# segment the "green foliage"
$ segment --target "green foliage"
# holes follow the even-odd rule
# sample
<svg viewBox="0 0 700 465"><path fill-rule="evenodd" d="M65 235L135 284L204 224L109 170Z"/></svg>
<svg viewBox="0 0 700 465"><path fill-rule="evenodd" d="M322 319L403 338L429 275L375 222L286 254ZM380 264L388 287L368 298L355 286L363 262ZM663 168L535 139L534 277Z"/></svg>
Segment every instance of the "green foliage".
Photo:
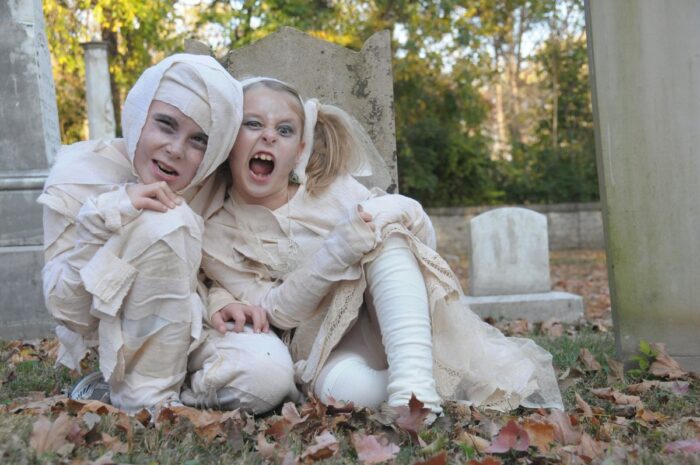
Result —
<svg viewBox="0 0 700 465"><path fill-rule="evenodd" d="M145 67L180 49L184 37L190 36L211 44L217 55L255 41L283 26L291 26L328 41L357 50L373 32L386 28L392 35L395 106L400 190L430 206L449 206L502 203L535 203L597 200L598 196L585 38L581 22L570 20L582 17L581 0L477 0L467 3L454 0L349 0L344 2L259 0L184 2L121 0L43 0L55 78L62 140L65 144L86 138L83 52L79 44L99 30L99 38L109 44L110 68L116 120L127 91ZM500 157L493 125L498 107L505 118L503 134L509 157ZM548 32L534 48L532 57L523 50L525 35L538 31ZM496 88L507 92L500 104L495 97Z"/></svg>
<svg viewBox="0 0 700 465"><path fill-rule="evenodd" d="M639 347L639 353L631 358L631 361L638 363L638 368L634 368L627 371L628 375L635 377L641 377L648 373L650 366L659 354L646 340L640 340Z"/></svg>

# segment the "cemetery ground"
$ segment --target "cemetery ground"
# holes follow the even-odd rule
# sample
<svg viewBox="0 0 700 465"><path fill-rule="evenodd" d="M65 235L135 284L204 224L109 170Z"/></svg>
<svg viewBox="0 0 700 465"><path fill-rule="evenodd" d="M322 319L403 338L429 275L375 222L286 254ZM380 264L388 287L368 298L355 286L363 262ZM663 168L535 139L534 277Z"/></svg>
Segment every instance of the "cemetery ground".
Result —
<svg viewBox="0 0 700 465"><path fill-rule="evenodd" d="M145 411L131 417L103 403L69 401L63 393L80 375L54 367L56 340L0 342L0 464L183 464L192 465L242 463L306 464L312 463L483 464L673 464L700 464L700 383L695 375L686 373L653 341L641 345L634 370L623 372L621 363L614 359L605 256L602 251L553 252L550 257L553 288L583 295L586 308L586 321L565 325L555 321L533 326L521 321L493 323L510 335L532 337L552 352L565 404L565 412L521 408L504 414L447 402L444 415L429 428L422 425L427 413L416 400L402 410L373 412L339 404L325 407L311 399L297 405L287 404L268 415L252 417L240 412L201 411L184 407L163 408L153 416ZM449 257L466 288L468 264L464 257Z"/></svg>

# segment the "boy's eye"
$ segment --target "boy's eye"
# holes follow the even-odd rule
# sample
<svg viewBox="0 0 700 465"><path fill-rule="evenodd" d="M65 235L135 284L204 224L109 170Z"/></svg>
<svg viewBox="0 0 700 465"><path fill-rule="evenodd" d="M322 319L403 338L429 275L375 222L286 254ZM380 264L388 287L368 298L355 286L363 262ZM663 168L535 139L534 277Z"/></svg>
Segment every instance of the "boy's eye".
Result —
<svg viewBox="0 0 700 465"><path fill-rule="evenodd" d="M171 119L164 117L156 117L155 119L158 124L162 127L168 129L174 129L175 126L173 121Z"/></svg>
<svg viewBox="0 0 700 465"><path fill-rule="evenodd" d="M193 142L198 146L203 149L207 149L206 148L208 144L208 136L204 134L200 134L192 137Z"/></svg>

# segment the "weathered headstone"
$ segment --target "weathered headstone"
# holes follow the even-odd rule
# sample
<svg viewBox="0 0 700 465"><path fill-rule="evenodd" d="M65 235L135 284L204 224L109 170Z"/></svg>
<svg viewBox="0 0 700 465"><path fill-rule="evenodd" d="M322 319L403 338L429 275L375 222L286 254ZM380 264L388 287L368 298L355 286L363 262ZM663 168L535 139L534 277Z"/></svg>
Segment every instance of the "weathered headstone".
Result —
<svg viewBox="0 0 700 465"><path fill-rule="evenodd" d="M314 37L292 28L285 27L250 45L230 51L223 61L224 66L238 79L254 76L269 76L288 82L296 87L304 97L318 97L323 103L335 103L354 116L367 130L384 160L385 166L373 166L373 176L362 181L368 185L376 186L394 193L398 186L396 145L393 106L393 85L391 63L390 37L388 31L377 32L366 41L361 51L357 52ZM190 41L186 46L186 51L198 53L208 53L208 47Z"/></svg>
<svg viewBox="0 0 700 465"><path fill-rule="evenodd" d="M505 318L511 319L520 318L535 322L553 318L563 321L575 321L583 316L582 297L567 293L551 291L549 268L549 256L547 219L545 215L523 208L505 207L492 210L472 218L469 226L470 294L464 298L473 310L482 317Z"/></svg>
<svg viewBox="0 0 700 465"><path fill-rule="evenodd" d="M41 287L41 268L43 264L41 208L36 202L51 162L60 144L56 103L47 40L45 34L41 0L0 1L0 29L4 36L0 44L0 148L0 255L0 338L27 338L43 336L50 332L53 322L45 308Z"/></svg>
<svg viewBox="0 0 700 465"><path fill-rule="evenodd" d="M587 34L593 96L597 157L607 248L612 311L618 352L623 361L636 353L640 340L665 343L669 353L686 369L700 371L700 286L698 280L700 257L700 181L700 54L697 49L700 42L700 2L693 0L656 1L652 0L586 1Z"/></svg>

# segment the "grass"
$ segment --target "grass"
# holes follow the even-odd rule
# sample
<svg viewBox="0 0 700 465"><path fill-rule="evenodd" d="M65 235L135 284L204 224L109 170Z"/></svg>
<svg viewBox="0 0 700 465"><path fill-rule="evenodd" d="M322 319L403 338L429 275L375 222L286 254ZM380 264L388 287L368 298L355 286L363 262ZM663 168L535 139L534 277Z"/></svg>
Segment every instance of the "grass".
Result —
<svg viewBox="0 0 700 465"><path fill-rule="evenodd" d="M605 444L605 452L591 459L582 445L554 441L555 449L546 452L531 445L527 450L488 454L463 439L466 433L489 439L511 419L520 425L545 421L547 412L521 408L508 414L488 412L448 402L445 414L431 427L420 432L418 440L395 422L386 427L379 416L365 410L351 412L325 410L314 403L296 406L307 419L279 435L274 432L286 418L279 409L271 414L254 418L241 415L218 424L202 426L200 419L179 414L145 426L136 418L117 413L88 413L53 397L67 390L79 377L76 373L54 367L56 341L49 340L30 342L0 341L0 446L0 463L29 465L50 464L112 464L175 465L294 463L312 463L312 456L304 456L322 431L331 431L338 441L336 453L315 461L322 464L358 464L358 453L352 441L352 434L375 435L401 447L392 464L512 464L599 463L607 465L642 464L700 464L700 453L668 453L663 450L673 441L700 439L700 387L695 377L685 377L678 392L654 388L640 394L641 407L631 407L596 395L596 389L613 388L616 392L629 394L630 386L654 378L647 372L635 377L616 377L614 368L607 361L615 355L613 335L598 324L566 325L562 336L554 337L534 332L527 335L551 352L559 375L566 412L576 428L590 437L594 444ZM599 254L555 256L557 267L573 267L558 277L563 286L586 276L596 276L594 272L601 263ZM74 426L64 434L39 429L37 421L45 415L57 425L66 413ZM581 349L587 349L602 366L599 370L589 370L580 357ZM44 452L32 438L33 430L37 437L51 437L64 447L48 447ZM273 445L278 458L262 452L258 443L260 433ZM48 399L46 406L15 412L15 406ZM580 402L585 402L593 413L586 415ZM589 301L596 301L600 296L588 295ZM216 434L209 436L212 428L216 428ZM601 288L589 285L588 290Z"/></svg>

